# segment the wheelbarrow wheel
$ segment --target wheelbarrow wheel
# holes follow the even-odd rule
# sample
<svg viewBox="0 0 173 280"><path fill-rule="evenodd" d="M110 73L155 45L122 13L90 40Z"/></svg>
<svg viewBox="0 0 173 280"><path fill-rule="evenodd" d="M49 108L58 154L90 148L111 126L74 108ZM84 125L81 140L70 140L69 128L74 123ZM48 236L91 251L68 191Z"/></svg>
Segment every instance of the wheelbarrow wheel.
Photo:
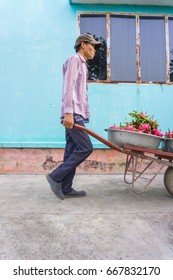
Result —
<svg viewBox="0 0 173 280"><path fill-rule="evenodd" d="M169 166L166 170L164 176L164 183L165 187L169 194L173 196L173 167L171 167Z"/></svg>

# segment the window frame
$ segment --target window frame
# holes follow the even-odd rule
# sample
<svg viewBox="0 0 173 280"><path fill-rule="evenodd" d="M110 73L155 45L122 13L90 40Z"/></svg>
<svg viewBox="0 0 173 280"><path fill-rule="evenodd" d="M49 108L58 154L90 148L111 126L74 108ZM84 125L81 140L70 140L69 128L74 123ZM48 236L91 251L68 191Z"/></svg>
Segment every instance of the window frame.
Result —
<svg viewBox="0 0 173 280"><path fill-rule="evenodd" d="M78 12L78 30L80 35L80 19L81 15L102 15L106 16L106 32L107 54L107 79L105 80L89 80L90 83L96 83L94 82L101 83L126 83L145 84L173 84L170 80L170 70L169 63L170 65L169 46L169 18L173 18L173 14L156 14L144 13L146 14L140 13L124 13L104 12ZM126 81L117 81L111 80L111 64L110 59L111 55L110 40L110 29L111 16L115 16L113 15L122 16L131 16L135 17L136 21L136 69L137 73L136 77L136 82ZM139 21L140 23L140 17L162 17L164 18L165 26L165 42L166 48L165 46L166 55L165 53L166 61L165 59L166 71L166 80L165 82L141 81L141 75L140 54L140 26Z"/></svg>

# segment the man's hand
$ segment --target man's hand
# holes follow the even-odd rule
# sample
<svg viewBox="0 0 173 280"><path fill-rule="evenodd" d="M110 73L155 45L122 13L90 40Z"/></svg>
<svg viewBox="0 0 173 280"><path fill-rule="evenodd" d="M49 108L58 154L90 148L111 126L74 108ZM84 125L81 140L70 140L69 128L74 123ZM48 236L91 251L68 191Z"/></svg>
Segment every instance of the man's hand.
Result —
<svg viewBox="0 0 173 280"><path fill-rule="evenodd" d="M73 128L74 124L74 119L73 114L68 113L64 116L63 123L63 124L65 127L70 129Z"/></svg>

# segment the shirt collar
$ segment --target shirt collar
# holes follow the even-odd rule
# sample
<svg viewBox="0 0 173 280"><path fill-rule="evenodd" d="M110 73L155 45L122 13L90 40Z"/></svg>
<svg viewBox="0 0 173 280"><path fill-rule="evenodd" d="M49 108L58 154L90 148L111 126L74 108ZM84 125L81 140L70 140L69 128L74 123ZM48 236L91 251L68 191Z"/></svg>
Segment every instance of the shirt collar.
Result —
<svg viewBox="0 0 173 280"><path fill-rule="evenodd" d="M80 58L82 61L82 62L86 63L86 61L82 55L78 52L77 54Z"/></svg>

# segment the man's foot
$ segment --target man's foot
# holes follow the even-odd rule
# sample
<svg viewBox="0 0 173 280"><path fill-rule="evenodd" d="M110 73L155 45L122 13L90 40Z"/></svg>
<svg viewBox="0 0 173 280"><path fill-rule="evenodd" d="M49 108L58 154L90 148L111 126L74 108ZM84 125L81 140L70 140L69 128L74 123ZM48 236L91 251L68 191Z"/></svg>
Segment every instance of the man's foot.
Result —
<svg viewBox="0 0 173 280"><path fill-rule="evenodd" d="M65 198L63 193L62 190L62 183L58 183L53 180L52 179L48 174L46 176L47 180L50 185L52 191L59 199L64 200L64 198Z"/></svg>
<svg viewBox="0 0 173 280"><path fill-rule="evenodd" d="M69 192L70 193L64 194L65 199L66 198L77 198L86 196L86 192L84 191L77 191L73 189Z"/></svg>

